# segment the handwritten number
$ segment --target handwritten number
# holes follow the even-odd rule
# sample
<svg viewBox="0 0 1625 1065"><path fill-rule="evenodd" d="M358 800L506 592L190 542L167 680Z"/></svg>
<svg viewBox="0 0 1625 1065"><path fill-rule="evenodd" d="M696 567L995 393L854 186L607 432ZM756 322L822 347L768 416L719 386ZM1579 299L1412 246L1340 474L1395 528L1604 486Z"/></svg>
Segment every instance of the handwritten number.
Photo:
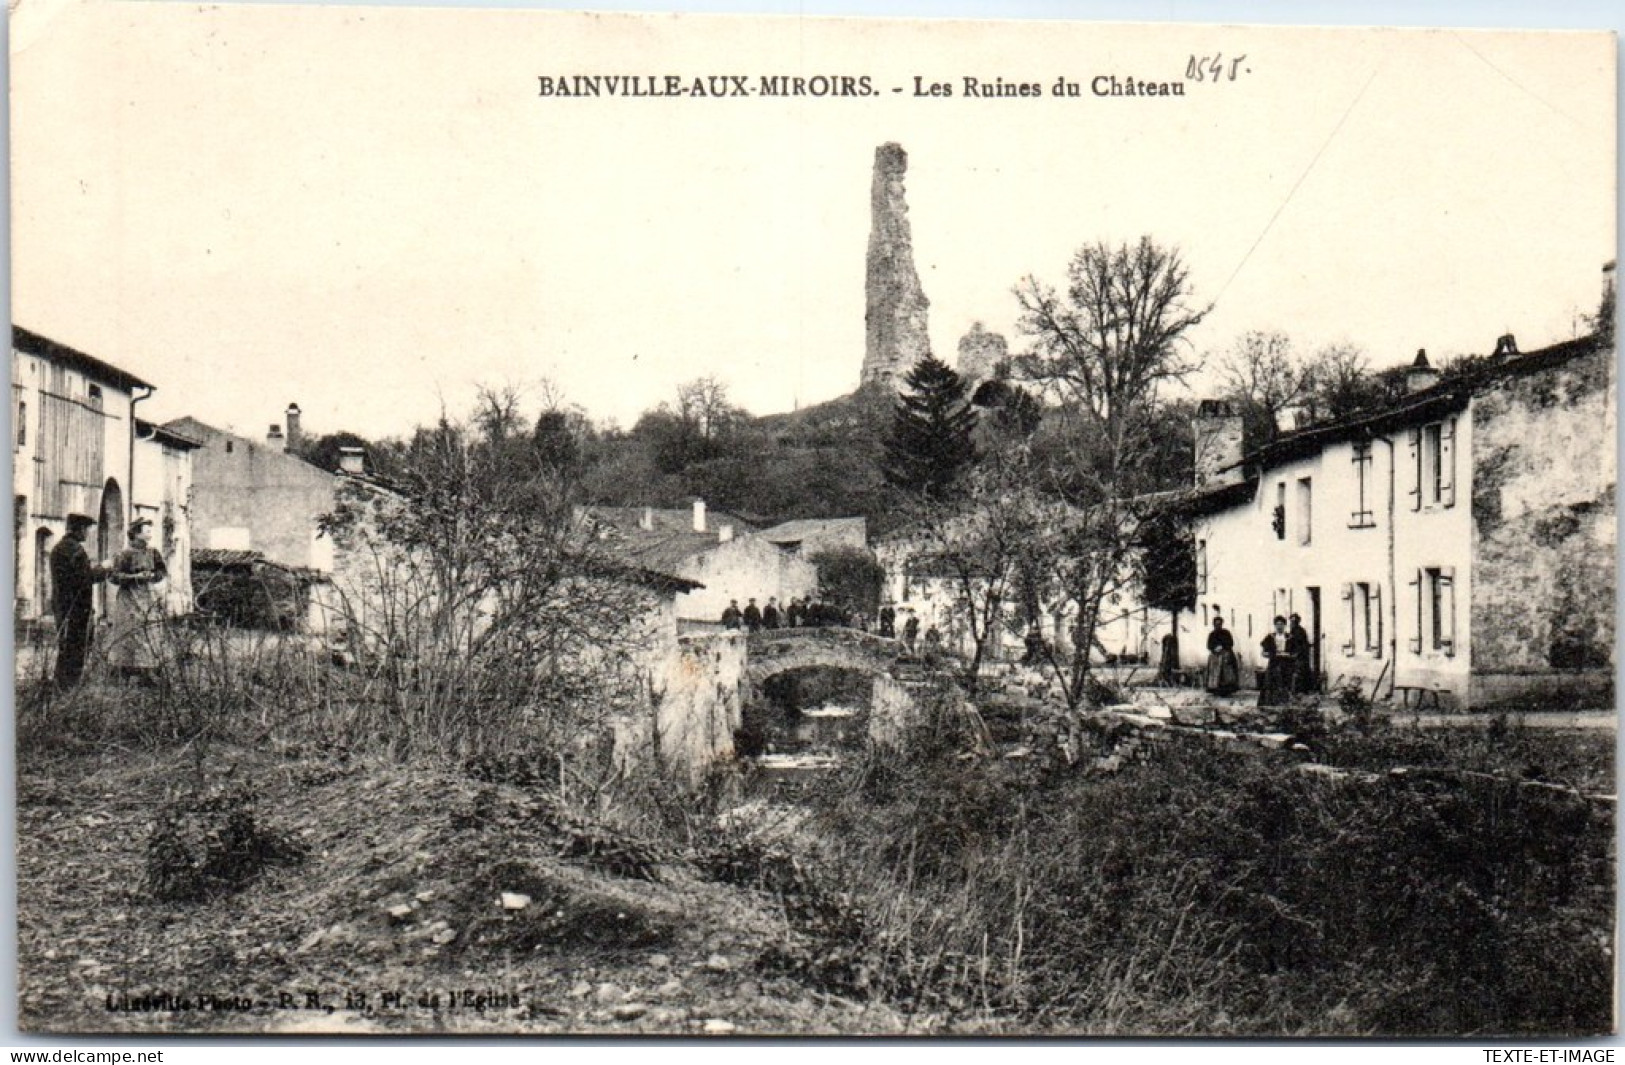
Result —
<svg viewBox="0 0 1625 1065"><path fill-rule="evenodd" d="M1192 55L1188 59L1185 75L1186 80L1200 82L1210 80L1215 83L1225 80L1235 82L1240 74L1245 72L1241 65L1248 57L1244 54L1229 59L1227 74L1225 61L1222 53L1214 53L1211 57Z"/></svg>

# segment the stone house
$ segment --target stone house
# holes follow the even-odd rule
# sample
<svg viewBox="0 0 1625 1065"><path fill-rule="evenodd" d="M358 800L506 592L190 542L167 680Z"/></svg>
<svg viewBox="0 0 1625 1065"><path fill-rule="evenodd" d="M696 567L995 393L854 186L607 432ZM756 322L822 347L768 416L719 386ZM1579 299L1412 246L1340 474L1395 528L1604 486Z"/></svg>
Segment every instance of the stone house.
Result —
<svg viewBox="0 0 1625 1065"><path fill-rule="evenodd" d="M1253 663L1274 616L1298 613L1311 637L1316 667L1330 689L1358 681L1366 693L1472 709L1506 703L1611 701L1614 629L1615 487L1613 348L1591 336L1521 355L1509 335L1488 355L1441 379L1421 353L1408 374L1406 397L1389 407L1287 434L1261 450L1242 456L1240 419L1220 404L1203 404L1196 422L1197 491L1185 502L1197 556L1196 608L1180 618L1181 665L1197 669L1205 657L1204 632L1222 615L1245 663Z"/></svg>
<svg viewBox="0 0 1625 1065"><path fill-rule="evenodd" d="M297 444L297 407L290 407L290 424L295 428L287 438L278 431L265 442L255 441L187 417L170 421L164 428L200 442L193 464L193 535L196 548L231 551L255 551L274 564L326 573L333 569L332 542L321 534L320 519L334 510L338 476L304 461L288 449Z"/></svg>
<svg viewBox="0 0 1625 1065"><path fill-rule="evenodd" d="M701 499L686 509L595 507L588 512L616 556L632 564L693 582L699 586L676 595L675 607L678 619L687 627L716 624L731 600L743 609L753 597L761 608L773 597L785 605L791 598L811 596L818 588L817 570L811 563L763 538L747 521L723 512L709 512Z"/></svg>
<svg viewBox="0 0 1625 1065"><path fill-rule="evenodd" d="M13 502L15 618L24 627L50 616L49 554L64 532L66 515L80 512L98 520L86 547L94 558L109 559L126 545L128 524L136 517L151 517L155 524L154 545L165 553L171 575L166 597L172 610L189 609L190 594L187 582L190 529L188 500L197 443L185 434L156 427L137 418L137 405L155 392L155 387L130 372L22 327L12 327Z"/></svg>
<svg viewBox="0 0 1625 1065"><path fill-rule="evenodd" d="M287 431L274 424L261 442L185 417L168 423L164 429L199 441L193 468L192 518L194 543L192 571L200 608L252 627L297 628L317 634L365 626L368 613L377 610L379 583L392 561L376 536L358 535L342 543L324 528L328 519L344 505L371 514L378 499L395 497L391 488L363 474L364 456L359 448L343 449L337 474L316 466L294 454L301 441L299 407L291 403L286 411Z"/></svg>

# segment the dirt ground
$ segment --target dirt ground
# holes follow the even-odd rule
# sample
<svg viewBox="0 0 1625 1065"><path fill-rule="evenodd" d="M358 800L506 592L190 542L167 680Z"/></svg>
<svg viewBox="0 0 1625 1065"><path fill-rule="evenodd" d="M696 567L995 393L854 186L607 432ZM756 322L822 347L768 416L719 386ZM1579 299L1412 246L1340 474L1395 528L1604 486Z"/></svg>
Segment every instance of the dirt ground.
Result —
<svg viewBox="0 0 1625 1065"><path fill-rule="evenodd" d="M271 866L238 891L198 902L156 901L145 877L156 811L185 793L192 764L188 756L117 753L25 762L18 770L19 1025L28 1032L487 1032L706 1035L793 1033L923 1034L944 1029L942 1018L910 1017L758 971L762 952L793 937L768 894L704 879L682 861L655 855L625 875L594 868L593 856L561 856L561 837L524 789L485 784L449 773L387 765L340 766L314 759L275 760L232 751L210 757L211 775L247 784L264 828L297 840L306 854L301 864Z"/></svg>

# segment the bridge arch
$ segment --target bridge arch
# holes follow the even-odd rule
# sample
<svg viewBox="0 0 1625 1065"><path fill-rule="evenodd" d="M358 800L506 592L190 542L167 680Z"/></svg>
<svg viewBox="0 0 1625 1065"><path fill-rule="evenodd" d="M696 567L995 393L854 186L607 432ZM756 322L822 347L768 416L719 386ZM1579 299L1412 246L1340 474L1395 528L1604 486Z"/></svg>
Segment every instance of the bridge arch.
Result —
<svg viewBox="0 0 1625 1065"><path fill-rule="evenodd" d="M853 629L836 627L761 630L749 636L745 680L757 690L770 678L793 670L821 667L849 670L876 675L893 675L902 647L897 641Z"/></svg>

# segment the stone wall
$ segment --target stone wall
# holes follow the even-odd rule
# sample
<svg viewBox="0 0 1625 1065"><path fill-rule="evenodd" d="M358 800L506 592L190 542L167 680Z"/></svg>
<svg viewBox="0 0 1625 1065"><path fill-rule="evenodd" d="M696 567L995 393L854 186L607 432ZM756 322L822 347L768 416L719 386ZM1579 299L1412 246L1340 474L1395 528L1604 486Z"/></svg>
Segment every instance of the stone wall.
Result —
<svg viewBox="0 0 1625 1065"><path fill-rule="evenodd" d="M357 653L389 637L389 618L400 613L401 604L421 598L421 589L403 587L413 570L403 550L390 542L378 531L379 522L389 508L405 505L401 498L369 481L342 476L334 480L332 512L341 519L334 528L320 535L328 579L311 586L306 623L309 631L326 634L339 646L347 645Z"/></svg>
<svg viewBox="0 0 1625 1065"><path fill-rule="evenodd" d="M628 736L634 742L647 742L649 752L663 769L693 781L712 763L733 756L733 734L741 726L745 693L746 639L740 632L683 637L651 677L652 730L644 736Z"/></svg>
<svg viewBox="0 0 1625 1065"><path fill-rule="evenodd" d="M1008 343L1003 335L987 331L982 322L975 322L972 327L958 342L957 372L968 382L972 384L992 378L1000 365L1009 358Z"/></svg>
<svg viewBox="0 0 1625 1065"><path fill-rule="evenodd" d="M1616 538L1612 350L1596 347L1558 365L1500 381L1477 394L1471 408L1474 431L1472 516L1474 553L1471 601L1473 705L1543 701L1612 703Z"/></svg>
<svg viewBox="0 0 1625 1065"><path fill-rule="evenodd" d="M908 730L917 723L918 706L913 694L905 684L889 675L881 674L874 678L869 710L869 738L880 746L895 747L900 745Z"/></svg>

